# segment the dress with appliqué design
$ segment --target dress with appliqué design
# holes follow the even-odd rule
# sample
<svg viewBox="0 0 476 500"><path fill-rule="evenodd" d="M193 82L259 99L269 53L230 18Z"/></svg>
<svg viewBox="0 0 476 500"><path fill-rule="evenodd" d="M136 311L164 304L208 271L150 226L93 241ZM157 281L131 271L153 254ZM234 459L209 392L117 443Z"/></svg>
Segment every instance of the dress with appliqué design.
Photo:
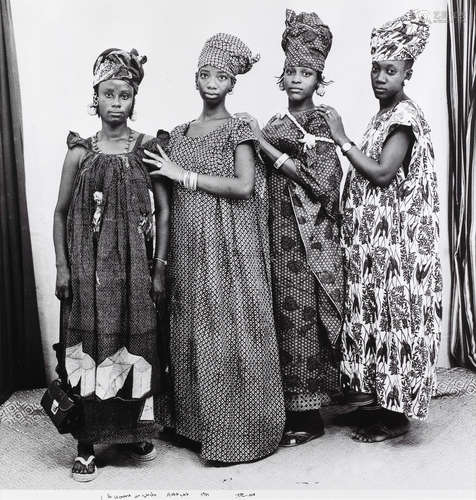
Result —
<svg viewBox="0 0 476 500"><path fill-rule="evenodd" d="M270 233L272 264L274 310L280 350L282 376L287 410L294 411L316 410L331 401L331 394L339 392L337 355L335 351L342 325L343 276L343 261L340 243L339 192L342 169L327 124L313 108L295 115L300 129L288 114L279 114L272 118L263 130L264 137L280 151L289 155L294 161L300 182L296 182L269 167ZM311 148L304 145L303 130L317 138Z"/></svg>
<svg viewBox="0 0 476 500"><path fill-rule="evenodd" d="M155 397L160 390L161 374L158 352L158 336L157 313L150 295L151 279L149 267L155 237L154 208L150 177L142 162L144 148L157 151L155 138L142 145L144 135L140 134L132 151L122 154L108 154L94 151L92 139L84 139L72 131L66 140L70 149L77 147L83 148L84 152L75 178L66 229L68 257L71 274L72 301L62 303L61 343L63 347L64 362L62 375L81 398L84 416L83 425L72 434L82 442L135 442L156 436L159 430Z"/></svg>
<svg viewBox="0 0 476 500"><path fill-rule="evenodd" d="M439 253L439 205L433 152L429 127L419 107L412 100L404 100L388 111L373 117L365 132L362 144L363 153L378 161L387 137L399 126L410 127L415 139L406 175L402 166L389 186L385 188L374 185L354 169L350 170L344 195L343 243L347 276L341 370L342 386L359 391L375 393L381 407L420 419L425 418L436 382L435 370L440 337L442 280Z"/></svg>
<svg viewBox="0 0 476 500"><path fill-rule="evenodd" d="M225 462L244 462L264 457L276 450L282 435L284 424L284 409L277 344L273 318L268 236L266 182L263 165L256 160L255 190L250 199L236 200L209 194L202 190L191 191L175 183L173 189L169 263L171 332L170 347L174 383L176 433L201 443L202 458ZM234 177L234 151L242 142L257 142L248 124L231 117L222 126L200 137L187 137L188 124L181 125L172 130L169 147L169 157L183 168L200 174Z"/></svg>

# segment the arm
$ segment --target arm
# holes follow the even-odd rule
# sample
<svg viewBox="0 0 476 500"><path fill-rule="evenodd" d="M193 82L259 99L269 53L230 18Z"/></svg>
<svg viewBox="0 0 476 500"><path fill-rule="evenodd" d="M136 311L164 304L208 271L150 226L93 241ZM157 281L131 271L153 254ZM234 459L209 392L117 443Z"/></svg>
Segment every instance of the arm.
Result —
<svg viewBox="0 0 476 500"><path fill-rule="evenodd" d="M379 163L363 153L358 148L354 146L347 152L347 156L354 168L373 183L381 187L387 187L391 183L405 159L410 147L413 143L414 137L410 127L401 125L397 128L388 137L383 147ZM319 106L318 111L328 124L333 138L340 147L351 140L345 134L341 118L337 112L328 106Z"/></svg>
<svg viewBox="0 0 476 500"><path fill-rule="evenodd" d="M77 147L67 151L63 166L58 197L54 213L53 235L57 269L56 286L55 294L59 300L64 300L69 299L71 295L70 286L71 277L67 255L66 244L66 219L71 200L75 176L83 153L81 148Z"/></svg>
<svg viewBox="0 0 476 500"><path fill-rule="evenodd" d="M225 177L199 174L197 181L197 188L209 193L220 196L233 199L250 199L254 190L255 168L255 161L253 147L248 143L244 142L237 146L234 153L235 173L234 177ZM145 158L143 161L158 168L150 173L152 179L162 176L166 177L176 182L181 182L186 171L175 163L171 161L159 145L160 156L149 151L145 150L145 154L150 158Z"/></svg>
<svg viewBox="0 0 476 500"><path fill-rule="evenodd" d="M307 152L303 153L302 158L288 158L279 169L279 173L287 177L292 181L304 188L311 197L325 199L324 207L329 214L333 214L338 206L339 194L339 184L342 173L339 160L335 151L334 145L325 144L326 148L318 153L315 147ZM247 113L240 113L236 115L248 123L252 130L259 139L261 151L270 161L271 166L283 153L273 146L267 139L260 128L258 121L253 117ZM328 170L323 170L320 166L325 159L331 165L335 168L335 176L331 174Z"/></svg>
<svg viewBox="0 0 476 500"><path fill-rule="evenodd" d="M153 190L156 216L156 240L154 260L153 279L153 301L157 304L164 298L166 286L165 273L165 269L167 257L169 232L169 203L167 190L163 184L157 180L152 183Z"/></svg>

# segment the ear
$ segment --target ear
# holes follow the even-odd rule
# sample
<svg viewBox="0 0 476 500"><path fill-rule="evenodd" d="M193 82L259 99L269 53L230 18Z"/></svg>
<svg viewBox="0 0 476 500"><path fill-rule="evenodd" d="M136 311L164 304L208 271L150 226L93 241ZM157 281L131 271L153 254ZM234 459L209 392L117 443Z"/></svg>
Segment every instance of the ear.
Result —
<svg viewBox="0 0 476 500"><path fill-rule="evenodd" d="M405 78L403 79L407 80L410 80L412 76L413 72L413 69L410 68L405 71Z"/></svg>

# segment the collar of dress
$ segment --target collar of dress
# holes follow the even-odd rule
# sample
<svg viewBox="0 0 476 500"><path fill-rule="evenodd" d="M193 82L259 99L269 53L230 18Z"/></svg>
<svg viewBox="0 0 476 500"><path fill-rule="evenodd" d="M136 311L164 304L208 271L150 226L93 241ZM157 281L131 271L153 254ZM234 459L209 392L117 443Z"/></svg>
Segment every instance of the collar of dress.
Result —
<svg viewBox="0 0 476 500"><path fill-rule="evenodd" d="M316 146L317 141L328 142L334 144L333 140L329 138L321 136L316 136L307 132L299 123L296 119L288 110L277 113L277 117L282 120L285 116L289 118L296 127L300 130L303 136L299 141L303 144L304 153Z"/></svg>

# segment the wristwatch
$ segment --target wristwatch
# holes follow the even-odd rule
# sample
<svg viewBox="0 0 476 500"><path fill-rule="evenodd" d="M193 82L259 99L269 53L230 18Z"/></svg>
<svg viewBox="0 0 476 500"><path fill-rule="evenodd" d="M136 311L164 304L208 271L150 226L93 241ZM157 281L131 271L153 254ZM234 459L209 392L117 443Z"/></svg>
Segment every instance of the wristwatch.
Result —
<svg viewBox="0 0 476 500"><path fill-rule="evenodd" d="M341 145L340 148L342 152L343 155L346 155L348 152L355 144L353 141L349 141L351 142L347 142Z"/></svg>

